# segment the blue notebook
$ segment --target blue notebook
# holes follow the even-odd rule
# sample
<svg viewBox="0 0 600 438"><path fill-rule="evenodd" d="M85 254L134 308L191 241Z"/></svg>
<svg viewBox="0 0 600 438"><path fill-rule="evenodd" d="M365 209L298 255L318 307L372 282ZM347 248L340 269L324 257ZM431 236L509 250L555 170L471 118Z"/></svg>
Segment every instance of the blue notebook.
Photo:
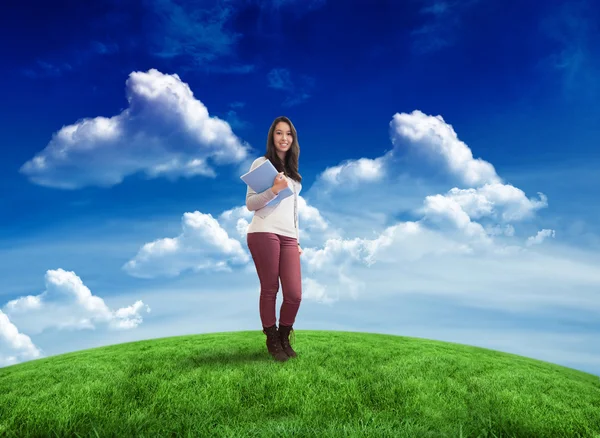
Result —
<svg viewBox="0 0 600 438"><path fill-rule="evenodd" d="M257 193L260 193L272 187L274 180L278 173L276 169L268 159L254 169L245 174L240 177L247 185ZM283 199L289 196L293 195L293 191L288 187L284 188L276 197L267 204L269 206L276 205Z"/></svg>

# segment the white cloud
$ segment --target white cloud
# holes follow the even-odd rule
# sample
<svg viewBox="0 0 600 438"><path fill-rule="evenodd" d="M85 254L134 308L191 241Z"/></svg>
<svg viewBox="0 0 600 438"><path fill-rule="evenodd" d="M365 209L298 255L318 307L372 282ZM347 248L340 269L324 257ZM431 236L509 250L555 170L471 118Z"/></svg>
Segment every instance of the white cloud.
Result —
<svg viewBox="0 0 600 438"><path fill-rule="evenodd" d="M399 222L388 227L372 239L360 238L345 239L339 238L328 239L320 248L305 248L302 258L304 265L303 271L311 280L306 284L310 289L308 297L326 303L332 303L341 299L356 298L359 292L367 291L366 285L369 284L368 292L378 294L384 291L372 288L370 281L365 279L370 277L369 271L373 270L379 271L378 264L384 264L387 271L380 274L387 279L397 278L399 267L393 264L408 266L423 259L436 260L445 255L470 254L473 250L466 241L459 241L446 237L442 233L429 229L420 222Z"/></svg>
<svg viewBox="0 0 600 438"><path fill-rule="evenodd" d="M248 210L245 205L224 211L219 217L218 222L223 229L231 236L236 236L242 241L246 239L247 229L252 219L254 213Z"/></svg>
<svg viewBox="0 0 600 438"><path fill-rule="evenodd" d="M231 271L231 265L246 264L250 259L247 251L242 248L240 241L229 236L227 232L212 215L196 212L185 212L182 219L182 232L176 238L163 238L145 244L133 259L127 262L122 268L132 276L143 278L152 278L160 276L167 276L174 277L187 270L199 271L203 270L216 271ZM229 218L233 218L237 214L241 214L239 209L225 214Z"/></svg>
<svg viewBox="0 0 600 438"><path fill-rule="evenodd" d="M138 327L143 321L141 313L145 309L150 313L150 308L139 300L130 306L115 310L111 310L100 297L93 295L90 290L74 272L59 269L47 271L45 275L46 289L41 294L24 296L9 301L0 312L0 337L7 339L10 348L17 351L16 355L0 351L0 357L4 357L4 361L21 361L39 357L40 353L27 335L19 334L19 330L30 335L38 334L47 329L70 330L96 329L100 324L111 330L128 330Z"/></svg>
<svg viewBox="0 0 600 438"><path fill-rule="evenodd" d="M411 113L396 113L390 123L389 135L394 148L376 158L363 158L346 160L339 164L328 168L318 176L317 181L327 189L331 187L355 189L368 183L375 183L385 181L389 184L391 180L405 174L417 174L428 162L430 172L433 166L436 172L442 169L461 183L471 187L486 185L503 185L492 164L481 159L475 159L470 148L459 139L452 126L444 121L442 116L430 116L416 109Z"/></svg>
<svg viewBox="0 0 600 438"><path fill-rule="evenodd" d="M451 125L447 124L441 116L430 116L416 110L411 113L396 113L391 120L389 134L393 148L378 157L347 160L322 172L307 195L328 217L337 218L336 224L345 216L350 216L345 222L362 222L364 226L363 232L382 226L387 226L391 217L408 215L438 226L450 224L456 229L471 236L478 236L481 245L489 246L488 230L499 222L507 222L531 218L536 210L547 206L547 198L540 192L540 200L528 199L523 191L511 185L502 183L493 166L482 159L475 159L469 147L459 139ZM450 179L469 187L463 188L454 187L444 195L430 193L442 188L441 181L445 182L444 191ZM353 233L343 233L349 237ZM481 219L482 223L474 221Z"/></svg>
<svg viewBox="0 0 600 438"><path fill-rule="evenodd" d="M435 223L439 224L442 221L446 221L458 229L464 232L468 237L479 237L489 243L489 239L482 225L476 222L472 221L468 214L464 211L460 204L453 198L441 195L435 195L433 196L427 196L424 202L424 206L422 210L426 219L430 219Z"/></svg>
<svg viewBox="0 0 600 438"><path fill-rule="evenodd" d="M543 193L539 193L540 200L528 199L523 191L511 185L497 184L485 184L484 186L474 189L464 189L452 188L446 195L430 195L425 198L424 206L417 210L427 218L439 223L440 219L448 222L457 228L463 230L470 236L480 235L485 239L488 234L496 235L503 234L507 236L514 236L514 227L506 225L502 233L497 233L498 222L504 223L532 218L536 210L547 206L547 198ZM486 225L487 229L480 223L473 221L473 219L483 219L495 223Z"/></svg>
<svg viewBox="0 0 600 438"><path fill-rule="evenodd" d="M331 185L340 185L342 184L355 186L357 184L380 181L385 176L385 162L384 157L379 157L374 159L362 158L355 160L347 160L338 165L328 168L318 176L324 182Z"/></svg>
<svg viewBox="0 0 600 438"><path fill-rule="evenodd" d="M537 244L541 244L546 238L550 237L554 238L555 236L555 230L548 229L544 229L540 231L539 231L536 236L529 237L526 242L526 246L531 246Z"/></svg>
<svg viewBox="0 0 600 438"><path fill-rule="evenodd" d="M188 85L176 74L170 75L152 69L147 72L132 72L126 82L126 89L129 106L119 114L109 118L105 117L86 118L60 129L45 148L22 166L20 170L34 183L55 188L76 189L88 186L108 187L121 183L125 177L142 172L149 178L165 177L171 179L200 175L211 178L217 176L211 162L220 165L241 162L247 157L248 146L235 136L227 122L211 116L203 103L196 99Z"/></svg>
<svg viewBox="0 0 600 438"><path fill-rule="evenodd" d="M335 301L328 295L326 287L311 277L303 276L302 279L302 300L309 300L317 302L324 304L331 304Z"/></svg>
<svg viewBox="0 0 600 438"><path fill-rule="evenodd" d="M300 234L300 241L302 247L319 245L326 240L330 238L337 238L341 237L342 230L332 227L331 223L323 217L320 211L314 206L309 204L303 196L298 196L298 222Z"/></svg>
<svg viewBox="0 0 600 438"><path fill-rule="evenodd" d="M394 154L401 152L407 147L421 156L431 159L434 163L441 162L449 172L458 177L462 183L468 186L476 186L485 184L502 183L491 163L481 159L475 159L470 148L463 142L458 137L452 126L444 121L442 116L429 116L418 110L409 113L396 113L390 123L391 140L395 147Z"/></svg>
<svg viewBox="0 0 600 438"><path fill-rule="evenodd" d="M511 265L516 271L504 273L507 278L521 275L525 280L514 290L535 290L547 281L541 274L540 265L532 262L536 257L523 244L511 222L535 220L536 211L549 205L546 196L538 191L539 199L528 198L522 190L510 184L504 184L491 164L480 159L474 159L470 149L460 140L454 130L440 117L428 116L419 111L395 115L389 127L394 149L375 159L364 159L346 161L323 172L307 195L319 198L319 212L325 217L337 217L336 226L341 219L335 213L349 203L357 215L363 215L364 229L372 228L374 236L370 238L352 237L356 229L343 228L345 238L325 238L324 244L305 249L304 263L311 296L330 303L351 295L348 288L340 288L339 275L345 275L352 281L366 282L371 292L376 291L375 283L388 282L380 291L389 289L389 282L404 281L403 286L394 287L398 292L416 290L422 293L448 293L460 298L475 292L466 281L472 277L494 292L505 280L497 280L498 272ZM404 186L416 188L413 166L407 165L406 172L397 164L420 163L424 158L429 161L434 175L440 168L459 179L462 184L475 187L461 188L455 187L442 194L425 195L421 206L410 210L415 220L394 220L388 215L387 220L375 223L371 218L380 206L375 195L384 191L388 203L396 201L389 186L396 175L402 175ZM502 302L509 307L520 301L527 302L538 300L542 303L561 302L564 297L557 293L544 296L527 291L525 295L511 294L490 297L485 294L476 297L482 301ZM322 188L329 188L341 185L356 198L361 191L367 191L368 196L361 197L359 202L351 196L342 196L340 190L334 194ZM549 287L557 290L571 281L569 274L564 273ZM552 267L561 257L555 254L552 258L538 257ZM469 272L469 267L481 262L486 265L476 273ZM368 179L360 170L365 168L376 169ZM528 241L540 241L549 234L545 232ZM587 277L591 276L587 266L577 266ZM374 183L368 187L363 183L368 180ZM525 267L532 272L519 273ZM598 281L592 274L590 282Z"/></svg>
<svg viewBox="0 0 600 438"><path fill-rule="evenodd" d="M342 239L330 239L326 241L322 248L305 248L303 256L309 270L313 270L338 267L342 264L352 261L367 263L371 256L377 240L371 240L355 238L350 240Z"/></svg>
<svg viewBox="0 0 600 438"><path fill-rule="evenodd" d="M42 354L41 350L33 344L30 337L24 334L19 332L18 328L11 322L8 316L0 309L0 367L11 365L24 361L39 358Z"/></svg>
<svg viewBox="0 0 600 438"><path fill-rule="evenodd" d="M446 297L469 306L487 307L499 311L539 311L544 308L557 308L600 312L596 292L600 286L600 274L590 254L569 254L565 247L554 247L552 251L538 252L516 245L505 245L488 238L488 245L478 245L478 240L464 234L433 230L421 222L400 222L387 228L375 239L350 239L328 240L322 248L305 248L303 275L311 279L307 284L309 290L306 298L330 304L352 298L360 291L362 300L389 295L415 294ZM340 275L346 276L348 284L368 285L353 290L340 284Z"/></svg>
<svg viewBox="0 0 600 438"><path fill-rule="evenodd" d="M385 211L388 215L394 212L394 204L399 213L409 212L406 206L412 193L423 192L423 163L427 162L430 177L439 174L440 169L462 184L475 187L461 188L455 187L442 194L426 194L421 206L410 207L411 214L417 216L422 223L441 227L450 235L458 230L466 237L476 240L469 243L490 249L492 245L491 237L498 236L497 228L504 225L503 237L513 237L516 229L508 223L533 218L539 209L547 207L547 197L542 193L538 193L540 199L528 198L522 190L510 184L504 184L491 164L481 159L475 159L469 147L459 139L451 125L447 124L441 116L430 116L416 110L411 113L396 113L390 123L390 137L394 146L392 150L375 159L364 158L346 161L321 173L309 194L319 200L324 212L336 216L336 211L345 211L343 206L351 202L355 216L365 216L365 220L381 224L386 222L375 218L377 211ZM495 247L499 251L506 251L506 247Z"/></svg>
<svg viewBox="0 0 600 438"><path fill-rule="evenodd" d="M548 207L547 198L543 193L538 193L540 199L538 200L527 198L523 191L509 184L504 184L495 183L491 184L486 184L478 188L463 189L453 188L448 192L447 196L457 201L469 216L475 219L487 216L491 216L506 222L523 220L531 218L537 209Z"/></svg>
<svg viewBox="0 0 600 438"><path fill-rule="evenodd" d="M336 238L327 239L322 248L305 248L303 256L303 261L305 262L309 272L327 270L348 266L353 263L357 263L369 266L373 264L376 254L384 248L391 244L395 235L400 234L406 237L412 235L417 234L423 229L418 223L412 222L408 222L399 224L389 227L380 234L374 239L354 238L350 239Z"/></svg>
<svg viewBox="0 0 600 438"><path fill-rule="evenodd" d="M322 231L328 230L329 226L328 222L324 219L318 209L313 206L309 205L306 201L304 197L298 195L298 210L299 220L301 220L310 228Z"/></svg>
<svg viewBox="0 0 600 438"><path fill-rule="evenodd" d="M503 226L498 225L492 226L487 226L486 228L486 232L488 235L495 236L506 236L510 237L514 236L515 232L515 230L514 226L510 224L507 224Z"/></svg>
<svg viewBox="0 0 600 438"><path fill-rule="evenodd" d="M31 310L40 310L43 304L42 301L43 294L41 295L33 296L31 295L25 296L18 299L9 301L6 306L7 309L15 312Z"/></svg>
<svg viewBox="0 0 600 438"><path fill-rule="evenodd" d="M348 275L344 269L339 269L335 274L334 281L328 281L326 286L320 282L311 277L303 276L302 280L303 288L302 294L303 300L310 300L322 304L331 306L341 299L349 298L357 299L360 292L366 290L366 284L359 280Z"/></svg>

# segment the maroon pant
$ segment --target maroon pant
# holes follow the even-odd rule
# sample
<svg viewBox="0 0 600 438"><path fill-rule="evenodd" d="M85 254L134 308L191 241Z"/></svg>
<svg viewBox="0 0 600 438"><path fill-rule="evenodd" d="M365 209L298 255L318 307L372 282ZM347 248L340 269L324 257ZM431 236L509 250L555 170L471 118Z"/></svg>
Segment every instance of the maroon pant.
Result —
<svg viewBox="0 0 600 438"><path fill-rule="evenodd" d="M300 258L297 239L273 233L261 232L255 232L247 234L247 243L255 264L261 287L259 306L261 320L264 327L270 327L276 324L276 300L279 287L279 278L281 281L283 296L283 301L280 311L280 325L290 326L294 323L300 305L302 292Z"/></svg>

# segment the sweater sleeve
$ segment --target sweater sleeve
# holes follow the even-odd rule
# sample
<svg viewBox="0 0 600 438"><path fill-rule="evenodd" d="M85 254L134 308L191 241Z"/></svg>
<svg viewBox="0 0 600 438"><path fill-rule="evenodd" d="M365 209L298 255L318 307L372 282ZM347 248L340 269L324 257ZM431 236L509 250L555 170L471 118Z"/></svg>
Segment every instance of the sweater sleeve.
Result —
<svg viewBox="0 0 600 438"><path fill-rule="evenodd" d="M247 186L246 202L246 206L249 211L255 211L266 206L266 204L276 197L278 196L269 188L264 191L260 193L256 193L250 186ZM250 170L252 170L263 162L257 159L252 165Z"/></svg>

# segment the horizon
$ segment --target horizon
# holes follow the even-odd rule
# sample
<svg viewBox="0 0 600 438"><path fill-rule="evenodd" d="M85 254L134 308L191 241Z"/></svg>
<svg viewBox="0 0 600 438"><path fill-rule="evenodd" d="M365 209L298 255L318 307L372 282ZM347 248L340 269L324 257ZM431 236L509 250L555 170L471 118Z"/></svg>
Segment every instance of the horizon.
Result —
<svg viewBox="0 0 600 438"><path fill-rule="evenodd" d="M5 67L0 84L3 142L0 217L0 367L67 352L146 339L217 332L262 330L259 314L259 282L246 242L246 229L253 216L245 207L246 186L240 178L265 151L267 131L276 116L287 115L298 131L302 188L298 202L303 290L295 330L335 330L396 335L460 343L521 355L600 375L600 268L600 154L597 147L600 130L600 58L593 49L600 46L600 5L590 1L521 2L510 6L495 0L384 2L372 8L359 1L240 0L187 2L143 0L123 5L114 0L103 0L92 4L60 0L38 17L40 1L2 7L0 22L5 44L1 49ZM281 287L277 299L277 316L282 302Z"/></svg>

